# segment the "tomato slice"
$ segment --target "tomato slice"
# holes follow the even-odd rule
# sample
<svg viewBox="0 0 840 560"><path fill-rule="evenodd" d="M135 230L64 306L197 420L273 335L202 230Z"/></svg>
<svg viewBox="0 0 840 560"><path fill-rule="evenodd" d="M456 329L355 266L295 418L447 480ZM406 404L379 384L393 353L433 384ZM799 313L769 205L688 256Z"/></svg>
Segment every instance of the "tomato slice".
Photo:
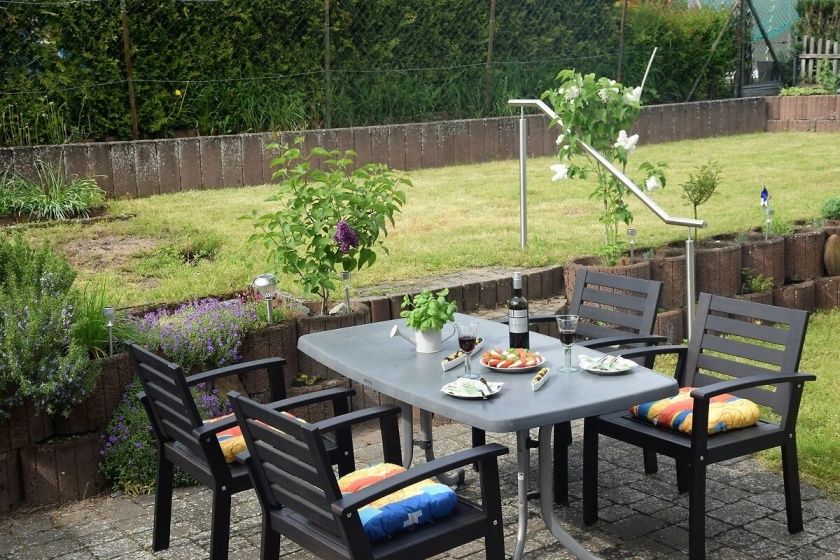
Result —
<svg viewBox="0 0 840 560"><path fill-rule="evenodd" d="M501 368L506 368L510 367L513 362L512 360L506 360L499 362L496 367Z"/></svg>
<svg viewBox="0 0 840 560"><path fill-rule="evenodd" d="M517 349L516 350L518 356L518 359L522 361L526 361L528 358L528 354L529 354L528 350L521 348Z"/></svg>
<svg viewBox="0 0 840 560"><path fill-rule="evenodd" d="M485 362L485 365L492 367L496 367L500 362L501 364L501 360L493 358L489 359Z"/></svg>

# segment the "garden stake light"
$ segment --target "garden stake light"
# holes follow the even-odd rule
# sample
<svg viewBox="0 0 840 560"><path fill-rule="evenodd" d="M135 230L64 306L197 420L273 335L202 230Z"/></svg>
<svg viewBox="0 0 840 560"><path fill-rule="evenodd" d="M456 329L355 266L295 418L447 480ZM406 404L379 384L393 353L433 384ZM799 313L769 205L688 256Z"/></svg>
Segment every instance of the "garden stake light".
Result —
<svg viewBox="0 0 840 560"><path fill-rule="evenodd" d="M104 307L103 310L103 315L106 321L106 325L108 330L109 348L109 356L113 356L114 352L113 328L114 324L114 320L116 315L115 308L111 307Z"/></svg>
<svg viewBox="0 0 840 560"><path fill-rule="evenodd" d="M274 274L267 273L257 277L254 281L253 284L259 293L266 301L267 313L267 319L270 324L272 320L272 300L276 294L277 281Z"/></svg>
<svg viewBox="0 0 840 560"><path fill-rule="evenodd" d="M637 230L634 228L627 228L627 235L629 240L630 250L630 257L631 263L634 258L635 242L637 234Z"/></svg>
<svg viewBox="0 0 840 560"><path fill-rule="evenodd" d="M350 284L351 272L347 271L342 271L341 275L343 282L344 288L344 292L345 314L349 315L351 313L350 302Z"/></svg>

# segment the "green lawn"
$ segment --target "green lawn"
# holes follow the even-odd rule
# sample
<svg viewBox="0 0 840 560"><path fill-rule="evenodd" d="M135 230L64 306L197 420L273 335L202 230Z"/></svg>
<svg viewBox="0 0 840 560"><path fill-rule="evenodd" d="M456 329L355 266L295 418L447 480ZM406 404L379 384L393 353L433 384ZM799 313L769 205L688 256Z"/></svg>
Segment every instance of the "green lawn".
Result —
<svg viewBox="0 0 840 560"><path fill-rule="evenodd" d="M409 190L407 203L387 241L391 256L381 255L374 268L355 274L354 285L368 286L450 272L464 268L499 265L529 267L553 264L596 251L603 231L596 221L597 203L587 198L592 185L578 180L550 183L552 158L529 159L529 249L519 250L518 162L511 161L411 172L415 186ZM273 192L270 186L249 188L196 191L112 203L111 212L137 214L133 219L86 226L71 225L27 230L26 236L50 242L71 254L83 281L107 279L109 291L124 305L182 300L201 295L226 293L242 289L256 275L267 269L264 249L245 241L252 230L250 221L238 219L252 209L269 210L264 200ZM710 225L702 235L741 230L760 224L763 218L758 202L761 184L769 186L778 215L791 219L816 216L823 199L837 192L836 166L832 164L840 147L840 134L747 134L717 139L689 141L640 148L630 162L667 161L669 187L652 195L672 216L691 213L678 187L695 167L711 159L721 162L724 184L700 214ZM686 230L663 225L634 199L639 246L660 244L666 240L684 238ZM200 252L208 247L217 249L214 257L184 264L178 252ZM291 277L281 277L281 289L297 291Z"/></svg>

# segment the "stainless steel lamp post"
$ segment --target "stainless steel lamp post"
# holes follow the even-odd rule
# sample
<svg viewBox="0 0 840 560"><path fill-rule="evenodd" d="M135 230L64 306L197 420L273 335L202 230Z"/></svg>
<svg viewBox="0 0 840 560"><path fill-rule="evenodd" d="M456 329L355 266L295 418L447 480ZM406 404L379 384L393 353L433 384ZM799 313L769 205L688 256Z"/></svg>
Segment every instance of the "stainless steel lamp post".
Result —
<svg viewBox="0 0 840 560"><path fill-rule="evenodd" d="M258 292L266 301L268 323L271 323L272 319L272 301L276 294L277 290L277 283L275 275L270 273L266 273L259 276L254 280L253 285Z"/></svg>

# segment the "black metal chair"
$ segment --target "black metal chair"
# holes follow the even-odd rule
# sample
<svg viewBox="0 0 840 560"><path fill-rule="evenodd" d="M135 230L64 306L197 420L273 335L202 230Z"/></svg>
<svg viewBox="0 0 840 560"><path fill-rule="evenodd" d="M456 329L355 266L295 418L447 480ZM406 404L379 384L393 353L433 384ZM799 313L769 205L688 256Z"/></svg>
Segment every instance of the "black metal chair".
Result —
<svg viewBox="0 0 840 560"><path fill-rule="evenodd" d="M578 345L594 349L639 347L659 344L666 341L666 337L653 335L662 285L659 281L608 274L581 267L576 274L575 289L567 311L580 317L577 329ZM568 447L572 442L571 423L565 422L554 426L553 462L554 466L554 502L560 504L568 502ZM530 317L529 322L533 330L547 334L556 333L556 315ZM473 446L480 445L486 441L485 432L473 427L472 438ZM647 366L653 366L653 358L639 362ZM529 439L529 447L537 447L536 442Z"/></svg>
<svg viewBox="0 0 840 560"><path fill-rule="evenodd" d="M353 389L336 388L287 399L283 375L284 359L270 358L233 365L186 377L180 367L135 344L129 344L132 363L144 390L138 395L147 413L157 441L158 453L153 538L153 551L169 548L171 519L173 470L176 465L213 491L210 552L210 560L226 560L228 556L231 495L253 487L244 464L226 462L216 434L237 426L234 416L204 425L189 387L237 373L267 369L272 400L282 400L284 410L312 403L332 401L336 416L348 412ZM342 473L350 472L354 466L353 448L349 429L336 429L335 440L324 444L331 464L337 464Z"/></svg>
<svg viewBox="0 0 840 560"><path fill-rule="evenodd" d="M676 458L679 491L689 491L689 559L699 560L705 557L705 478L708 465L773 447L781 447L788 531L795 533L802 530L802 519L795 428L804 382L814 380L816 376L797 372L807 327L808 312L783 308L701 293L693 325L693 334L688 346L661 346L623 352L629 357L677 354L678 358L675 374L680 387L697 387L689 393L694 400L692 426L707 426L710 398L726 393L733 393L769 408L781 417L779 424L760 419L757 425L709 435L705 429L694 429L690 435L659 427L635 418L626 410L585 420L583 479L584 523L591 524L597 520L598 464L598 437L602 435L643 447L645 456L645 470L649 475L657 471L656 452Z"/></svg>
<svg viewBox="0 0 840 560"><path fill-rule="evenodd" d="M399 407L377 406L313 424L302 424L281 415L277 411L231 392L231 400L248 446L247 465L263 510L261 559L276 560L279 555L281 534L321 558L371 560L428 558L450 549L483 537L488 560L501 560L505 557L497 457L508 452L507 448L492 444L459 452L415 467L348 495L342 495L321 437L321 433L349 427L363 421L378 419L382 437L384 462L400 464L400 445L397 423ZM473 462L480 464L481 506L460 497L454 512L447 516L371 543L364 531L358 512L361 507L410 485Z"/></svg>

